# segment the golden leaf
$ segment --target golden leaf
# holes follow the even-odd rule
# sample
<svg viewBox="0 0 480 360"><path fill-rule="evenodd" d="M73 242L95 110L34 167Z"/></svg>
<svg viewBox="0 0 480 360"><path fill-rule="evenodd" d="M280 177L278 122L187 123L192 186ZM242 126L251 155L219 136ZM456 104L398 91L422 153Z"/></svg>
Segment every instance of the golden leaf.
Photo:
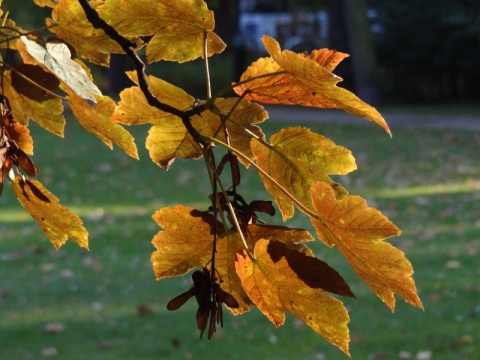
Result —
<svg viewBox="0 0 480 360"><path fill-rule="evenodd" d="M132 37L153 35L147 46L147 59L149 63L161 60L168 60L182 62L193 60L204 55L204 36L207 36L207 56L222 52L225 48L225 44L213 31L215 24L213 12L208 9L206 3L202 0L169 0L140 3L127 0L109 0L99 11L101 17L103 18L123 35ZM127 17L123 14L135 14L135 16Z"/></svg>
<svg viewBox="0 0 480 360"><path fill-rule="evenodd" d="M110 53L121 53L123 52L119 45L108 36L101 29L95 29L87 19L84 11L78 1L62 0L54 7L52 13L52 19L46 18L46 26L50 26L50 30L67 43L74 47L79 54L91 62L105 66L109 66ZM88 1L90 5L98 10L98 6L105 2L102 0L96 0L94 1Z"/></svg>
<svg viewBox="0 0 480 360"><path fill-rule="evenodd" d="M10 71L7 71L4 76L3 80L4 88L4 94L8 99L10 103L15 121L16 121L23 125L28 125L30 119L34 121L45 129L58 136L63 137L65 124L66 122L62 112L64 108L60 98L54 98L39 102L32 99L17 92L12 86L11 76Z"/></svg>
<svg viewBox="0 0 480 360"><path fill-rule="evenodd" d="M105 96L97 97L97 103L94 107L78 96L68 88L66 90L71 98L68 102L73 114L82 126L88 131L99 138L111 149L113 149L113 142L121 148L131 157L138 159L138 152L132 135L119 124L113 123L109 120L115 109L115 102L110 98Z"/></svg>
<svg viewBox="0 0 480 360"><path fill-rule="evenodd" d="M308 286L297 274L292 268L288 260L289 255L283 255L275 245L275 241L260 239L255 246L254 259L249 258L245 253L237 256L236 267L237 273L241 280L243 288L252 301L267 318L278 327L284 323L286 311L296 316L316 332L348 355L349 334L347 324L349 320L348 314L342 302L328 295L323 289Z"/></svg>
<svg viewBox="0 0 480 360"><path fill-rule="evenodd" d="M315 182L321 180L335 187L338 196L345 196L347 191L331 180L328 175L341 175L346 174L356 169L355 160L348 149L338 146L330 140L305 128L300 127L284 128L272 136L268 147L256 140L252 140L251 146L258 165L292 195L308 208L313 210L310 188ZM292 200L276 185L260 173L266 189L273 197L281 210L284 221L292 217L294 213L294 206Z"/></svg>
<svg viewBox="0 0 480 360"><path fill-rule="evenodd" d="M74 241L81 247L88 249L88 234L79 217L66 208L59 204L58 199L46 189L43 186L40 182L36 180L24 179L18 176L11 184L14 191L20 203L30 214L49 238L52 243L57 250L70 238Z"/></svg>
<svg viewBox="0 0 480 360"><path fill-rule="evenodd" d="M393 311L395 307L395 293L409 303L422 309L422 304L417 294L415 284L412 277L413 269L403 252L392 245L382 240L400 234L400 230L386 217L377 210L369 207L364 199L358 196L348 196L341 200L337 200L331 187L327 184L320 182L313 184L311 190L313 203L319 218L311 218L312 223L315 227L319 239L329 246L336 245L351 265L354 270L365 282L388 306Z"/></svg>
<svg viewBox="0 0 480 360"><path fill-rule="evenodd" d="M318 50L307 56L287 50L281 51L279 44L271 37L263 36L262 41L272 58L263 58L254 63L245 71L240 80L244 82L252 78L260 77L235 88L236 94L241 95L247 92L245 99L271 104L301 105L319 108L340 108L351 114L363 117L376 123L382 127L390 134L388 125L376 109L361 100L348 90L336 86L342 79L331 72L340 61L344 58L347 54L333 52L327 49ZM268 77L266 74L281 72Z"/></svg>
<svg viewBox="0 0 480 360"><path fill-rule="evenodd" d="M251 304L242 287L235 270L235 253L244 249L242 240L237 232L225 232L221 223L214 220L213 215L183 206L177 206L173 208L165 208L156 212L153 216L158 225L164 229L153 238L152 242L157 250L151 256L154 270L157 280L165 277L183 275L195 267L203 268L209 264L212 256L213 236L213 228L216 221L217 232L217 241L215 263L215 270L220 280L221 288L232 295L239 302L239 307L231 310L235 314L240 314L250 310ZM274 238L279 241L291 244L302 241L310 241L314 238L305 230L293 229L275 226L249 225L245 231L247 244L253 249L255 243L260 237L265 235Z"/></svg>

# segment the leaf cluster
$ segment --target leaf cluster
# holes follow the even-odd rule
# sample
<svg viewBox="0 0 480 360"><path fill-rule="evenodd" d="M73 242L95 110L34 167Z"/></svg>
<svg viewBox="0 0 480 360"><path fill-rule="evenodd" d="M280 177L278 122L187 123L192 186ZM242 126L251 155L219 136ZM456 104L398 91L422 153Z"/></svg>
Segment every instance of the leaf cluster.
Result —
<svg viewBox="0 0 480 360"><path fill-rule="evenodd" d="M33 140L27 129L30 119L57 136L63 136L66 105L81 125L111 148L116 144L133 158L139 158L134 138L123 126L146 125L150 128L145 143L152 161L167 171L177 158L205 161L205 179L211 184L211 192L204 195L211 203L208 209L195 209L182 205L158 210L152 217L162 229L153 238L152 264L156 279L183 275L194 269L192 288L169 301L168 310L176 310L193 296L198 302L197 323L201 337L208 327L208 338L212 337L218 324L223 325L223 304L235 315L243 314L255 306L276 326L284 324L286 312L294 314L317 333L349 355L348 312L338 296L354 297L353 292L339 273L317 257L305 243L315 239L307 230L267 224L261 218L276 213L275 204L286 222L297 208L310 219L318 239L328 247L337 246L360 278L394 311L396 294L416 307L422 307L412 276L413 270L404 253L384 240L400 234L400 230L381 213L331 179L330 175L344 175L356 169L355 160L350 151L321 135L299 126L282 129L267 140L260 127L269 115L259 103L309 106L317 108L338 108L376 123L390 135L389 127L378 111L338 84L342 80L332 72L346 54L324 49L305 54L282 50L276 40L267 36L262 39L269 56L255 61L238 80L215 94L211 94L209 57L221 53L226 46L215 32L214 15L203 0L165 0L153 2L118 0L68 1L35 0L36 5L52 7L51 17L46 19L46 25L53 36L48 38L18 27L3 13L3 69L1 81L0 184L7 178L20 202L37 222L57 249L69 238L88 249L88 233L77 216L67 209L38 180L30 179L40 172L28 155L33 155ZM145 72L149 63L160 61L186 62L199 58L205 63L206 93L205 99L196 99L180 88ZM136 68L127 74L133 85L120 93L118 102L100 93L86 62L107 66L112 53L126 53ZM241 173L247 171L257 171L273 201L262 199L245 200L242 194ZM9 61L11 52L17 52L24 63L16 65ZM145 51L145 62L139 54Z"/></svg>

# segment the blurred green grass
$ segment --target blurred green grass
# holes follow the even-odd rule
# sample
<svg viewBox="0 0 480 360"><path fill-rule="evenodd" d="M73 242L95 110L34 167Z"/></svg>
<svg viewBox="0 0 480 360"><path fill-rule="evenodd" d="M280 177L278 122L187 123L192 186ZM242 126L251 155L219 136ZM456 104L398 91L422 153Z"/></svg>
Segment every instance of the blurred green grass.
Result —
<svg viewBox="0 0 480 360"><path fill-rule="evenodd" d="M42 171L37 178L68 207L80 215L90 233L90 252L82 250L70 241L58 253L15 199L7 185L0 202L0 359L35 359L48 356L58 359L202 359L213 358L236 359L333 359L346 358L342 353L290 315L285 325L277 329L255 309L245 315L235 318L226 313L224 329L219 329L211 341L199 340L195 320L195 302L191 301L175 312L167 312L166 302L190 286L190 275L156 282L149 259L154 249L150 241L159 229L150 216L158 208L179 203L206 209L209 189L203 161L176 161L169 172L165 172L151 163L143 145L148 128L129 128L137 139L141 161L131 159L116 148L111 152L97 139L85 132L72 118L68 120L66 140L58 139L32 124L31 130L35 140L35 161ZM399 300L394 314L359 280L335 249L327 249L317 241L313 247L318 256L340 271L352 288L358 299L342 299L350 311L351 351L353 359L474 359L480 357L480 199L480 132L393 128L393 140L369 122L362 126L309 123L305 125L353 151L360 170L338 179L351 193L363 196L403 230L402 236L389 240L406 252L415 269L414 277L426 311L418 310ZM257 175L249 171L242 175L242 194L247 201L267 198ZM286 225L311 228L305 216L297 215ZM272 119L264 126L267 135L290 124L278 123ZM275 217L268 222L281 223L280 217Z"/></svg>

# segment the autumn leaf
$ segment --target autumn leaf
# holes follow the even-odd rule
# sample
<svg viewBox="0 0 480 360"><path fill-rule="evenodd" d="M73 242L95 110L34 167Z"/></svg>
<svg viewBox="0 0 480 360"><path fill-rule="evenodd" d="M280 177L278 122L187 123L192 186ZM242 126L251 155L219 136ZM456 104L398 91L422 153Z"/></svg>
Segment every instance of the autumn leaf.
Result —
<svg viewBox="0 0 480 360"><path fill-rule="evenodd" d="M161 60L170 60L182 63L204 56L204 36L207 36L207 56L222 52L226 46L220 38L213 31L215 24L213 11L208 10L206 3L202 0L168 0L143 3L133 2L129 0L109 0L99 11L100 16L124 36L132 37L153 35L147 46L147 59L149 63ZM124 13L136 15L125 18Z"/></svg>
<svg viewBox="0 0 480 360"><path fill-rule="evenodd" d="M311 287L302 280L292 268L287 259L290 255L282 256L274 241L261 239L256 242L254 254L255 258L251 259L245 252L237 256L236 269L246 293L263 314L277 327L284 324L286 311L296 316L317 333L336 346L348 355L349 334L347 324L349 320L348 314L342 302L332 297L319 287Z"/></svg>
<svg viewBox="0 0 480 360"><path fill-rule="evenodd" d="M97 86L93 83L81 65L71 59L71 53L67 45L63 43L55 41L46 43L45 48L33 40L28 39L26 36L19 37L26 47L26 51L37 61L48 69L71 88L78 95L82 98L94 102L96 101L94 95L102 95Z"/></svg>
<svg viewBox="0 0 480 360"><path fill-rule="evenodd" d="M232 295L239 302L239 307L231 310L234 314L240 314L250 310L251 304L242 287L235 269L235 253L244 249L243 243L239 234L234 231L225 232L221 223L214 220L213 215L180 205L173 208L165 208L154 213L153 218L164 230L157 233L152 242L157 250L151 256L153 267L157 280L167 277L176 276L185 274L195 267L203 268L210 263L213 243L213 230L215 222L217 229L217 242L215 262L215 269L221 281L221 288ZM253 249L254 245L257 240L266 236L288 244L304 241L314 240L306 230L285 228L279 226L249 225L245 231L245 238L249 246Z"/></svg>
<svg viewBox="0 0 480 360"><path fill-rule="evenodd" d="M355 160L348 149L339 146L330 140L305 128L299 127L284 128L270 138L270 144L266 146L256 140L252 140L251 147L256 159L257 165L286 190L309 209L313 209L310 191L310 187L317 181L323 181L334 187L338 196L345 196L347 191L331 180L328 175L341 175L346 174L356 169ZM280 209L284 220L292 217L294 213L294 205L291 199L276 184L260 173L266 189L273 197Z"/></svg>
<svg viewBox="0 0 480 360"><path fill-rule="evenodd" d="M311 217L312 224L314 225L319 239L329 246L336 245L351 265L354 270L365 282L388 306L393 311L395 307L395 293L414 306L422 308L422 304L417 294L415 284L412 278L413 269L403 252L392 245L383 241L387 238L400 235L400 231L389 219L376 209L368 207L366 202L362 197L352 195L340 200L336 199L333 191L329 185L320 181L312 185L311 192L314 206L318 215L317 217Z"/></svg>
<svg viewBox="0 0 480 360"><path fill-rule="evenodd" d="M59 88L59 79L51 73L46 71L41 67L37 65L27 64L20 64L12 67L13 71L11 73L11 80L13 88L19 93L33 100L40 102L55 98L55 95L51 95Z"/></svg>
<svg viewBox="0 0 480 360"><path fill-rule="evenodd" d="M344 58L347 54L333 52L327 49L318 50L307 56L287 50L282 51L277 41L270 37L263 35L262 40L265 47L271 56L270 58L263 58L254 63L245 71L240 80L243 84L234 89L239 96L246 92L245 99L271 104L300 105L321 108L340 108L351 114L363 117L375 122L386 130L390 134L388 125L376 109L361 100L348 90L336 86L342 79L331 72L340 61ZM271 73L273 76L264 76ZM252 77L257 79L251 81Z"/></svg>
<svg viewBox="0 0 480 360"><path fill-rule="evenodd" d="M66 121L63 115L64 108L60 98L53 98L40 102L34 100L27 96L23 95L15 90L12 85L11 75L10 71L6 71L3 78L4 90L4 94L9 100L11 106L14 119L19 123L27 127L30 119L34 121L39 125L50 132L61 137L63 137Z"/></svg>
<svg viewBox="0 0 480 360"><path fill-rule="evenodd" d="M110 53L123 53L122 48L100 29L95 29L87 19L84 11L78 1L60 0L54 8L52 12L52 19L46 18L46 25L49 26L51 31L64 41L74 47L79 54L91 62L105 66L109 66ZM90 6L98 10L99 5L101 5L106 1L100 0L89 1Z"/></svg>
<svg viewBox="0 0 480 360"><path fill-rule="evenodd" d="M0 121L0 126L4 126L5 131L7 131L9 139L15 141L19 145L21 149L25 154L32 155L33 153L33 140L31 136L28 128L17 122L10 122L9 118L4 116Z"/></svg>
<svg viewBox="0 0 480 360"><path fill-rule="evenodd" d="M81 247L88 249L88 233L82 224L82 221L68 209L59 204L58 199L45 188L39 181L31 179L26 180L18 176L11 182L12 188L21 204L30 214L49 238L52 243L57 250L70 238L76 242Z"/></svg>
<svg viewBox="0 0 480 360"><path fill-rule="evenodd" d="M132 135L120 125L115 123L110 122L110 118L115 108L115 103L111 98L104 96L96 98L98 101L94 107L76 95L73 91L66 89L71 99L67 101L75 117L86 130L98 137L111 149L113 149L113 142L121 148L131 157L138 159L138 152Z"/></svg>
<svg viewBox="0 0 480 360"><path fill-rule="evenodd" d="M53 7L57 5L58 4L58 0L34 0L34 1L38 6L43 7L47 6L48 7Z"/></svg>

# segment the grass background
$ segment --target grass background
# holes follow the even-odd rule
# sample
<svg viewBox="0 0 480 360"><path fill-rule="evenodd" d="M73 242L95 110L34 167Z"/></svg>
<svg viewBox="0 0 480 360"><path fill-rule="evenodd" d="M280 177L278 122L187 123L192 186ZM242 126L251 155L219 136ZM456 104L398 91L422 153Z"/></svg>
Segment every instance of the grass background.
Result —
<svg viewBox="0 0 480 360"><path fill-rule="evenodd" d="M150 242L159 229L150 216L158 208L181 203L204 209L209 189L203 161L176 161L168 173L151 164L143 145L147 128L131 128L140 150L141 162L131 159L119 150L109 151L102 142L84 131L73 119L69 119L64 140L52 136L32 123L31 130L35 140L35 161L42 171L37 178L68 207L81 217L90 233L90 252L79 249L71 240L58 253L30 217L20 206L7 185L0 201L0 359L36 359L44 357L59 359L211 359L346 359L343 354L290 315L285 325L277 329L256 309L245 315L235 318L225 313L225 328L219 329L211 341L199 340L195 319L195 300L174 312L168 312L165 307L168 300L190 287L190 275L156 282L149 259L154 249ZM403 230L403 235L390 241L405 251L415 270L414 277L426 311L418 310L399 300L394 314L359 280L335 249L326 249L318 241L313 246L317 255L339 271L348 281L358 299L343 299L350 312L351 354L354 359L480 359L480 167L479 156L480 132L402 128L393 128L394 140L369 122L359 126L309 123L305 125L353 151L360 169L352 174L337 179L352 193L363 196ZM243 173L241 193L247 201L268 198L255 173ZM268 135L289 124L271 120L263 128ZM307 219L299 215L286 225L311 228ZM277 217L268 222L281 223Z"/></svg>

